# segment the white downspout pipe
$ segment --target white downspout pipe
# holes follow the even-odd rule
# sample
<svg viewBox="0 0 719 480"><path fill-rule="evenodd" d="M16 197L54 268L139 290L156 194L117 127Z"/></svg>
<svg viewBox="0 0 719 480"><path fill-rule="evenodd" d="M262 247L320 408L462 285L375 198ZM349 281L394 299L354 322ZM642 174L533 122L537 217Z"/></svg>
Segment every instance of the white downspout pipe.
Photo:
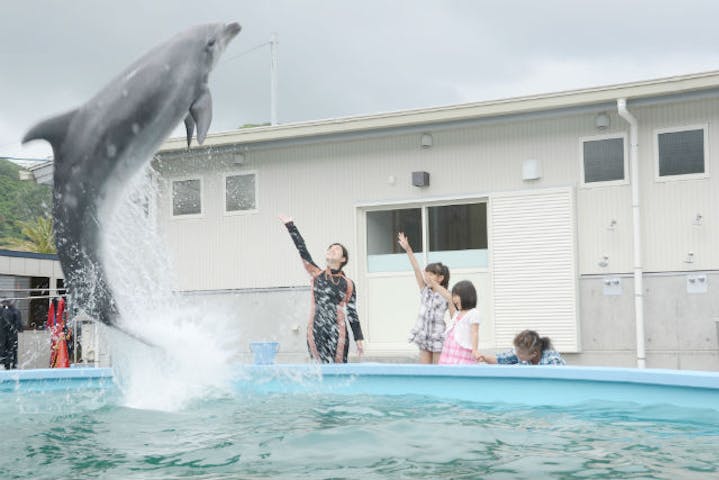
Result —
<svg viewBox="0 0 719 480"><path fill-rule="evenodd" d="M630 124L629 142L630 146L629 155L629 161L631 170L630 177L632 195L633 229L633 253L634 275L634 294L637 364L637 368L645 368L646 364L645 343L643 288L642 250L640 212L638 142L638 123L635 117L627 110L625 98L617 99L618 114Z"/></svg>

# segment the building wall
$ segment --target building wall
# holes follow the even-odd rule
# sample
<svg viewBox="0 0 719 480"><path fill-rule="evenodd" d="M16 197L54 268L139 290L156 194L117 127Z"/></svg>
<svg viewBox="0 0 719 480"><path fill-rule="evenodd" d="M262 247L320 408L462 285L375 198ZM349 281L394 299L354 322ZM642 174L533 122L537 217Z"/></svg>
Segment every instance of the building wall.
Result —
<svg viewBox="0 0 719 480"><path fill-rule="evenodd" d="M642 265L647 272L714 270L719 269L719 251L713 247L719 239L719 212L716 208L719 200L719 181L716 174L719 170L719 131L713 127L719 119L719 101L714 99L657 106L630 108L639 121L639 157L642 246ZM633 258L631 186L627 184L613 187L578 187L578 210L580 258L580 274L592 274L632 272ZM662 128L692 126L703 125L708 127L708 155L704 161L709 177L701 179L658 181L656 177L656 150L654 142L655 131ZM612 130L618 123L623 129L623 120L611 115ZM609 257L608 267L600 267L597 262L605 255ZM697 214L702 214L704 221L700 227L693 224ZM694 262L690 264L685 262L688 252L694 252ZM614 228L609 228L612 220L617 220Z"/></svg>
<svg viewBox="0 0 719 480"><path fill-rule="evenodd" d="M352 254L346 273L356 279L361 297L360 309L369 334L388 346L380 354L413 355L411 346L400 347L416 312L416 285L407 274L392 275L372 281L364 268L363 208L368 205L389 206L455 198L489 198L499 193L568 188L576 192L578 302L581 353L571 355L573 363L635 364L632 335L617 334L634 328L632 279L623 280L633 267L631 185L587 186L581 184L582 138L600 135L627 134L629 125L615 113L610 112L610 128L599 133L594 126L594 112L500 121L448 129L427 129L433 136L433 148L422 149L418 132L254 149L250 144L243 165L236 165L226 158L163 161L158 167L164 180L158 213L177 272L176 286L180 290L254 289L255 299L265 298L261 289L305 285L309 282L289 237L275 215L281 212L293 216L318 264L328 243L343 242ZM657 309L663 299L693 310L695 318L716 318L716 292L710 287L708 293L691 295L676 286L685 281L685 271L719 271L719 251L712 247L719 241L719 214L716 209L718 186L716 181L718 133L712 127L719 111L719 100L706 100L629 108L639 121L639 162L641 195L642 265L645 272L665 272L658 280L647 274L646 287L660 290L661 296L646 295L648 366L697 365L695 351L704 351L711 369L716 361L716 345L687 334L682 348L676 347L657 325L679 322L683 317ZM656 128L708 125L707 179L657 181L654 136ZM257 172L258 212L241 215L223 214L223 174L237 172ZM195 218L170 218L169 180L201 176L203 181L203 214ZM485 345L505 347L494 342L491 269L462 272L476 280L486 301ZM596 286L612 275L621 275L623 295L598 295ZM540 180L522 181L522 162L528 159L539 160L543 172ZM371 317L392 299L401 317L390 315L396 323L373 323ZM412 187L410 177L413 170L430 172L430 187ZM705 218L701 226L692 225L698 212ZM686 263L688 252L693 252L694 263ZM597 332L598 325L606 327L604 336Z"/></svg>
<svg viewBox="0 0 719 480"><path fill-rule="evenodd" d="M64 279L59 261L46 259L22 257L23 256L8 256L0 254L0 275L47 277L53 279Z"/></svg>
<svg viewBox="0 0 719 480"><path fill-rule="evenodd" d="M647 366L658 368L671 368L705 370L719 370L719 297L716 286L719 281L719 274L708 273L708 293L687 293L688 273L669 273L648 274L644 276L645 328ZM588 365L636 366L636 335L634 319L634 286L633 277L629 275L619 275L622 291L620 295L604 295L604 276L585 276L580 282L582 333L583 353L571 357L572 363Z"/></svg>
<svg viewBox="0 0 719 480"><path fill-rule="evenodd" d="M27 256L20 256L24 253L13 252L13 254L0 254L0 298L16 298L16 306L20 311L25 328L35 328L38 320L32 321L30 313L30 290L32 277L48 277L51 288L55 288L58 279L64 279L59 261L47 258L33 258L31 253ZM41 292L35 292L38 296Z"/></svg>

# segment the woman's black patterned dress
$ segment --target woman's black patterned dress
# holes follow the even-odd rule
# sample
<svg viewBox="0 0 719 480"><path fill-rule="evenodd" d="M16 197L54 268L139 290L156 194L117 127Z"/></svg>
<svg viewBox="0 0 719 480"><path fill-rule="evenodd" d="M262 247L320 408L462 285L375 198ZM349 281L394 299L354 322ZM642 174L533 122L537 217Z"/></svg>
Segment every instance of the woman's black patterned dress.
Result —
<svg viewBox="0 0 719 480"><path fill-rule="evenodd" d="M349 320L355 341L364 340L356 308L356 292L352 280L346 277L342 271L328 268L322 269L315 264L308 251L301 235L292 221L285 224L299 252L305 268L312 278L312 304L307 332L307 343L309 352L312 358L323 363L347 363L349 344L345 319Z"/></svg>

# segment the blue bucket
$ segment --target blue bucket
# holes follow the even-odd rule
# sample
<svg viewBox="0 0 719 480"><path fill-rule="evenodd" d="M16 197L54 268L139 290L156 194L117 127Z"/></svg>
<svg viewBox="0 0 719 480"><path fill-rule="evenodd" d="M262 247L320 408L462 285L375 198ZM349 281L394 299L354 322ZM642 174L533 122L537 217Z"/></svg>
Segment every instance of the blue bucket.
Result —
<svg viewBox="0 0 719 480"><path fill-rule="evenodd" d="M250 342L250 349L254 355L254 364L259 365L266 365L273 364L275 359L276 354L279 350L279 342Z"/></svg>

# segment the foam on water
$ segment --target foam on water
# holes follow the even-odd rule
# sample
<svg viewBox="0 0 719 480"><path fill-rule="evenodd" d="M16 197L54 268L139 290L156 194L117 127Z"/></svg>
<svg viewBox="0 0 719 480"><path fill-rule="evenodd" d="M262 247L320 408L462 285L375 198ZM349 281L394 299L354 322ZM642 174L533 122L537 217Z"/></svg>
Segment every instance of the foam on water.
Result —
<svg viewBox="0 0 719 480"><path fill-rule="evenodd" d="M237 351L236 345L227 341L232 315L192 297L181 295L173 291L173 271L170 258L156 220L159 187L156 174L151 168L137 176L131 183L117 207L103 222L103 257L107 275L119 310L121 327L152 345L144 344L114 329L105 329L109 340L115 377L124 396L124 405L136 408L171 410L183 408L189 401L228 391L232 372L229 366Z"/></svg>

